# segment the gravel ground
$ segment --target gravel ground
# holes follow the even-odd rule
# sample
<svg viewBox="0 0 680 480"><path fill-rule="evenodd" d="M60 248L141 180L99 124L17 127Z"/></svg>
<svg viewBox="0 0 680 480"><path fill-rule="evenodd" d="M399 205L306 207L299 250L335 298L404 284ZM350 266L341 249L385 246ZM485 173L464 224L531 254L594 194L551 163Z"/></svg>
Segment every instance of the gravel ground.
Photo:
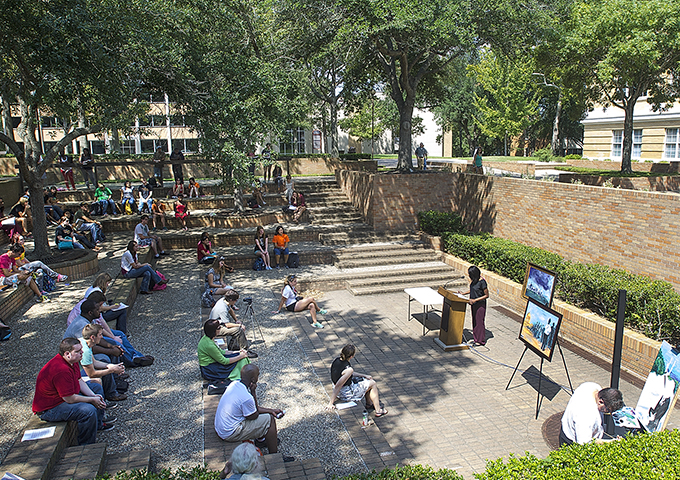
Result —
<svg viewBox="0 0 680 480"><path fill-rule="evenodd" d="M108 442L108 453L151 448L153 465L155 469L197 465L203 462L202 389L195 347L201 335L200 302L204 269L193 262L194 251L174 251L159 262L158 267L171 281L166 291L140 297L129 314L128 329L133 346L157 359L152 367L132 369L129 396L115 411L118 421L115 430L99 435L100 440ZM262 405L286 409L287 414L278 423L283 452L301 459L320 457L328 475L344 475L367 470L336 413L322 410L328 398L317 377L306 357L285 315L273 315L287 270L263 272L239 269L228 279L242 295L254 297L254 323L241 302L239 313L246 323L249 338L266 342L257 346L261 371L258 395ZM64 329L67 314L93 280L94 276L65 285L60 284L48 304L28 303L7 322L13 329L12 340L1 343L0 396L0 459L4 457L31 415L31 406L36 376L42 366L54 355ZM128 236L116 235L100 254L100 268L115 277ZM317 266L299 269L296 273L318 274L324 269Z"/></svg>

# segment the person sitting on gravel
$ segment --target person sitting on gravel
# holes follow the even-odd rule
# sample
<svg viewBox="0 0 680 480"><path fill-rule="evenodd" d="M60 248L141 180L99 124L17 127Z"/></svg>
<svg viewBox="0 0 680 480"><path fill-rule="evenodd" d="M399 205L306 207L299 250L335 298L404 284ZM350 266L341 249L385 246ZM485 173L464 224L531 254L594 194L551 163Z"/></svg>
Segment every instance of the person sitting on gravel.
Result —
<svg viewBox="0 0 680 480"><path fill-rule="evenodd" d="M217 335L221 325L218 319L210 319L205 322L204 327L204 334L198 345L198 356L200 369L202 377L206 380L214 382L239 380L241 377L241 371L244 366L250 363L248 353L244 348L237 351L223 350L215 343L214 339Z"/></svg>
<svg viewBox="0 0 680 480"><path fill-rule="evenodd" d="M210 234L207 232L203 232L201 236L200 240L197 246L197 259L199 264L207 265L213 263L215 259L216 255L212 248L212 245L210 239Z"/></svg>
<svg viewBox="0 0 680 480"><path fill-rule="evenodd" d="M37 377L35 391L31 410L45 422L58 422L74 420L78 423L78 445L95 443L97 430L104 431L112 429L115 418L103 418L106 407L101 386L94 381L86 382L81 376L79 364L82 357L82 345L76 338L67 338L62 340L59 346L59 353L48 362L40 371Z"/></svg>
<svg viewBox="0 0 680 480"><path fill-rule="evenodd" d="M40 291L30 272L20 271L16 264L16 259L20 257L24 252L24 247L16 243L10 247L10 251L0 256L0 285L11 285L16 286L21 283L27 285L34 293L38 302L49 301L48 297Z"/></svg>
<svg viewBox="0 0 680 480"><path fill-rule="evenodd" d="M339 399L345 402L359 402L366 398L366 409L369 410L375 409L375 417L380 417L385 415L389 412L380 406L379 395L377 385L371 376L355 372L351 366L349 361L355 356L356 348L354 345L348 344L343 347L339 358L334 359L331 368L331 379L334 386L329 404L327 408L331 409L335 408L334 401Z"/></svg>
<svg viewBox="0 0 680 480"><path fill-rule="evenodd" d="M323 328L323 325L317 320L317 311L322 315L326 314L328 310L320 309L316 301L313 297L309 297L305 298L299 295L296 289L297 281L296 275L289 275L286 280L282 293L281 299L277 311L272 313L278 314L281 310L285 302L286 310L293 312L298 312L306 310L309 310L313 321L312 326L316 328Z"/></svg>
<svg viewBox="0 0 680 480"><path fill-rule="evenodd" d="M273 239L276 268L280 268L280 257L283 256L284 265L288 268L287 264L289 253L288 245L290 240L283 227L280 225L276 227L275 232Z"/></svg>
<svg viewBox="0 0 680 480"><path fill-rule="evenodd" d="M220 479L225 480L246 480L251 478L261 480L269 480L268 478L261 475L261 467L259 461L260 454L255 446L251 443L245 442L235 448L231 455L230 460L226 462L224 469L220 473Z"/></svg>
<svg viewBox="0 0 680 480"><path fill-rule="evenodd" d="M243 367L241 371L241 380L230 383L221 398L216 411L214 425L217 435L223 440L229 442L240 442L254 440L256 446L262 447L266 446L270 454L278 452L278 442L276 422L276 418L281 418L285 412L279 409L270 409L259 406L256 394L256 388L259 377L259 368L254 364L250 364Z"/></svg>
<svg viewBox="0 0 680 480"><path fill-rule="evenodd" d="M150 246L154 253L154 257L158 258L162 255L167 254L163 248L162 240L160 236L150 233L148 228L149 216L145 214L141 216L140 223L135 226L134 235L135 240L140 247Z"/></svg>
<svg viewBox="0 0 680 480"><path fill-rule="evenodd" d="M119 389L127 389L127 382L121 379L120 382L123 387L119 387L116 378L125 373L125 366L121 363L112 364L109 357L103 354L93 354L92 348L102 340L102 334L103 330L101 326L96 324L88 324L83 327L82 335L79 339L83 349L83 355L80 362L81 368L81 375L86 376L95 381L101 382L103 389L106 401L123 401L127 399L127 395L123 392L119 393Z"/></svg>
<svg viewBox="0 0 680 480"><path fill-rule="evenodd" d="M163 285L167 283L167 280L162 279L154 269L147 263L142 264L137 261L137 253L139 249L139 244L133 240L128 243L127 248L121 259L121 269L123 276L127 279L142 277L142 281L139 294L151 294L151 288L156 284Z"/></svg>
<svg viewBox="0 0 680 480"><path fill-rule="evenodd" d="M227 344L229 349L233 350L236 348L248 350L248 342L245 333L246 327L238 320L234 311L233 307L240 295L233 289L229 289L225 293L223 297L218 300L210 312L209 319L214 319L220 321L220 327L217 334L219 336L229 336ZM258 356L251 351L250 359Z"/></svg>
<svg viewBox="0 0 680 480"><path fill-rule="evenodd" d="M64 337L82 338L82 328L89 324L100 324L104 330L103 340L93 348L94 353L103 353L113 358L121 356L126 367L139 367L152 365L155 360L152 356L142 354L133 347L124 333L118 330L111 330L100 315L100 309L105 300L104 295L100 292L94 292L74 307L67 320L67 327Z"/></svg>
<svg viewBox="0 0 680 480"><path fill-rule="evenodd" d="M226 274L234 271L233 267L227 266L225 257L221 256L216 256L211 267L205 274L205 292L209 292L209 294L213 296L213 298L224 294L229 290L234 288L226 283Z"/></svg>

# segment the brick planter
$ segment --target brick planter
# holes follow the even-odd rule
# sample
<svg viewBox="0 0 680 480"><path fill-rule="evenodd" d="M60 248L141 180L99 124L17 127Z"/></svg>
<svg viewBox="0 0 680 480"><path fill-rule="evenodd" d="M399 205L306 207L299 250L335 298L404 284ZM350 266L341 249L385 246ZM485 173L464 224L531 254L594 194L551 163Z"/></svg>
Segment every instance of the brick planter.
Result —
<svg viewBox="0 0 680 480"><path fill-rule="evenodd" d="M56 263L48 266L54 270L61 274L68 276L70 280L78 280L97 273L99 270L98 256L96 252L89 251L84 257L71 261Z"/></svg>

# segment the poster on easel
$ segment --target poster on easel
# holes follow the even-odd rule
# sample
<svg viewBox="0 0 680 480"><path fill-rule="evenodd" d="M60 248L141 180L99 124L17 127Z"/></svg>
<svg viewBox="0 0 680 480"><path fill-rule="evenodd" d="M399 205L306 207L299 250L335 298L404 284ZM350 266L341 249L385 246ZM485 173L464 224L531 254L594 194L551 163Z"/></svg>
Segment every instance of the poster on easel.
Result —
<svg viewBox="0 0 680 480"><path fill-rule="evenodd" d="M672 348L668 342L663 341L654 363L648 376L635 409L635 416L643 427L649 432L657 432L664 429L668 421L668 417L677 400L680 381L680 352Z"/></svg>
<svg viewBox="0 0 680 480"><path fill-rule="evenodd" d="M556 274L551 271L532 263L527 263L525 277L522 289L522 297L528 299L532 299L546 307L551 308L555 290L556 282Z"/></svg>
<svg viewBox="0 0 680 480"><path fill-rule="evenodd" d="M562 315L532 298L528 298L527 303L519 334L519 339L530 349L543 358L550 362L552 358L557 340L558 334L562 319Z"/></svg>

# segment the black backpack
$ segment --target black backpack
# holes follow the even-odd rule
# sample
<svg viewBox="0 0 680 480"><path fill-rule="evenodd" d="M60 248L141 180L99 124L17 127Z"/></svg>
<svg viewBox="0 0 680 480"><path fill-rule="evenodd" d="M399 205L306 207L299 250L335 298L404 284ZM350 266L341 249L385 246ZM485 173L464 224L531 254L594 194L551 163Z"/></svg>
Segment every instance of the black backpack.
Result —
<svg viewBox="0 0 680 480"><path fill-rule="evenodd" d="M288 257L287 266L290 268L297 268L301 265L300 264L299 256L297 252L291 252Z"/></svg>
<svg viewBox="0 0 680 480"><path fill-rule="evenodd" d="M260 271L265 269L265 264L263 260L263 259L258 257L255 261L253 265L253 270Z"/></svg>

